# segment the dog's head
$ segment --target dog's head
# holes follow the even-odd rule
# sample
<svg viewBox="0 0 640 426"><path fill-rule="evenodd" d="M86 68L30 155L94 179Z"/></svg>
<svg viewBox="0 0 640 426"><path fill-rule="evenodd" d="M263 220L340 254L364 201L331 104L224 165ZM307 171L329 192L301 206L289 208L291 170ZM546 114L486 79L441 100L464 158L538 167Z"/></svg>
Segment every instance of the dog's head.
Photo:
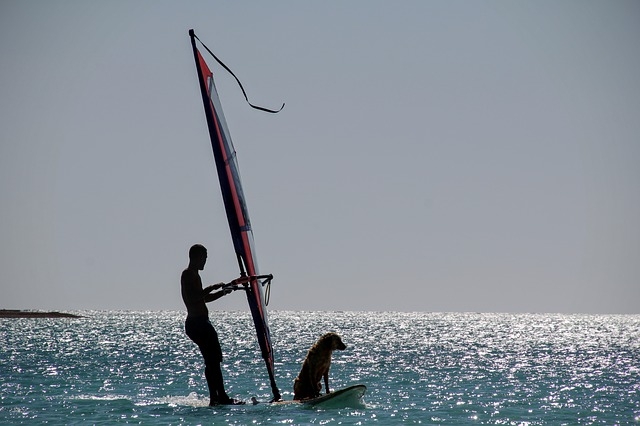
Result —
<svg viewBox="0 0 640 426"><path fill-rule="evenodd" d="M324 334L320 339L321 342L332 350L342 350L346 349L346 345L342 341L340 336L337 333L332 332Z"/></svg>

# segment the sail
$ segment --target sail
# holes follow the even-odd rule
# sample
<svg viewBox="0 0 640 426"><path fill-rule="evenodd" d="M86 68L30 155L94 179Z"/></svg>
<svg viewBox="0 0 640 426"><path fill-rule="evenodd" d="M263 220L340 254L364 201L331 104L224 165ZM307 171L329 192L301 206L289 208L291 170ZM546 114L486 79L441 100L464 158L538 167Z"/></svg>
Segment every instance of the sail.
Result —
<svg viewBox="0 0 640 426"><path fill-rule="evenodd" d="M196 46L196 37L193 30L189 30L191 40L211 143L226 213L235 251L237 257L241 275L252 277L246 288L246 293L255 327L260 348L267 367L274 400L280 400L280 394L274 379L274 359L263 288L259 273L253 239L253 235L245 198L241 184L236 154L230 136L216 89L212 73Z"/></svg>

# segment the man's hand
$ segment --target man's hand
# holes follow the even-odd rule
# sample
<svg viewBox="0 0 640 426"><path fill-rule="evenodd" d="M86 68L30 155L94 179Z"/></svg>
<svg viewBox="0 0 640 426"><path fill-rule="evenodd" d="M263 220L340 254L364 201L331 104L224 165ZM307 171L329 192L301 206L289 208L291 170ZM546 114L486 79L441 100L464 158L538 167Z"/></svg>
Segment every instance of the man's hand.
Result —
<svg viewBox="0 0 640 426"><path fill-rule="evenodd" d="M219 289L223 287L224 283L217 283L219 284L214 284L209 286L204 289L204 294L208 294L215 290Z"/></svg>
<svg viewBox="0 0 640 426"><path fill-rule="evenodd" d="M237 285L247 283L250 281L250 277L240 277L235 279L229 284Z"/></svg>

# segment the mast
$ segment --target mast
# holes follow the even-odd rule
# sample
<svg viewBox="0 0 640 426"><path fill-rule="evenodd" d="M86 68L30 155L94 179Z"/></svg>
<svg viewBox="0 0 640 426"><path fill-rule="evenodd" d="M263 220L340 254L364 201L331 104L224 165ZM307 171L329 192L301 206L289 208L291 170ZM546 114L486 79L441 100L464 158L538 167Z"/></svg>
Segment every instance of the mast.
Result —
<svg viewBox="0 0 640 426"><path fill-rule="evenodd" d="M253 241L253 234L240 178L236 156L213 79L213 75L196 46L196 36L193 30L189 30L207 124L226 213L241 276L247 276L251 278L245 289L262 355L267 368L274 402L280 400L281 396L274 378L274 359L264 295L260 279Z"/></svg>

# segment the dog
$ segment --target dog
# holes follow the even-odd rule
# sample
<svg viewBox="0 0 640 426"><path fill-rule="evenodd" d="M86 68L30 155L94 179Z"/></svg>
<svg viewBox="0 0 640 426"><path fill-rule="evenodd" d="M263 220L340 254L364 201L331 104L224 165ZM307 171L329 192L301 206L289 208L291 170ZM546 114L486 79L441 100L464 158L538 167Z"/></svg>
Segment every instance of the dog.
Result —
<svg viewBox="0 0 640 426"><path fill-rule="evenodd" d="M309 350L304 361L300 372L294 382L294 400L303 400L318 397L322 388L321 379L324 378L325 389L327 394L330 393L328 379L332 352L335 350L345 350L346 346L338 334L331 332L323 335L318 340Z"/></svg>

